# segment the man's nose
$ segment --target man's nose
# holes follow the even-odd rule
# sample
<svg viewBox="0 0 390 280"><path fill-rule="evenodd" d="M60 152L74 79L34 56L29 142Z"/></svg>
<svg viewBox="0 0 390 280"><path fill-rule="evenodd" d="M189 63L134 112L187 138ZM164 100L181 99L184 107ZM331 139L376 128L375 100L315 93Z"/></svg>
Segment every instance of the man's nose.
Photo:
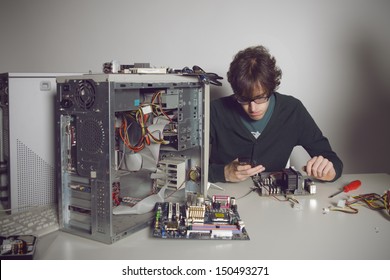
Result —
<svg viewBox="0 0 390 280"><path fill-rule="evenodd" d="M256 102L252 100L253 101L250 101L249 105L250 109L256 108L254 107L258 104L254 103Z"/></svg>

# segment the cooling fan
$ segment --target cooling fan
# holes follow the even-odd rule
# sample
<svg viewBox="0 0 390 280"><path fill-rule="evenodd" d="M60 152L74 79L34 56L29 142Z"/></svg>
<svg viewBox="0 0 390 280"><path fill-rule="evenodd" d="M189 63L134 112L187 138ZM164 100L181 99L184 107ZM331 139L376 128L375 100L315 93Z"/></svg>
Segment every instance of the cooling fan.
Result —
<svg viewBox="0 0 390 280"><path fill-rule="evenodd" d="M89 109L93 106L95 102L96 94L95 89L91 82L90 82L86 80L80 80L78 86L78 87L75 93L75 100L78 105L83 109Z"/></svg>

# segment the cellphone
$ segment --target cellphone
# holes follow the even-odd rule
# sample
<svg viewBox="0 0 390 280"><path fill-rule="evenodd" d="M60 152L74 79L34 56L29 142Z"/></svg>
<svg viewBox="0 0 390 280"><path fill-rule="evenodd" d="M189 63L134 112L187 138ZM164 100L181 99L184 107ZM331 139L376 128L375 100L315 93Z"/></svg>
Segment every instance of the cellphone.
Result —
<svg viewBox="0 0 390 280"><path fill-rule="evenodd" d="M251 160L251 158L245 157L239 157L238 160L240 165L251 165L251 167L255 167L257 164L257 163L255 160Z"/></svg>

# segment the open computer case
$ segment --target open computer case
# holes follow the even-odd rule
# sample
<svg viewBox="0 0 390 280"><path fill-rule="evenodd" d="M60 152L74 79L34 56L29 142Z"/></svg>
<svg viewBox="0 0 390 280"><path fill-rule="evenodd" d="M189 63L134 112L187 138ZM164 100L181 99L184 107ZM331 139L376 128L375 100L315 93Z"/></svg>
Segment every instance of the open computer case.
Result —
<svg viewBox="0 0 390 280"><path fill-rule="evenodd" d="M135 210L133 204L139 205L150 198L165 192L165 196L185 201L187 193L207 195L208 170L209 116L209 85L202 82L195 76L188 76L176 74L86 74L81 75L57 77L56 140L56 180L59 190L60 229L64 231L90 239L110 244L130 234L151 224L153 217L153 211L144 211L141 206Z"/></svg>

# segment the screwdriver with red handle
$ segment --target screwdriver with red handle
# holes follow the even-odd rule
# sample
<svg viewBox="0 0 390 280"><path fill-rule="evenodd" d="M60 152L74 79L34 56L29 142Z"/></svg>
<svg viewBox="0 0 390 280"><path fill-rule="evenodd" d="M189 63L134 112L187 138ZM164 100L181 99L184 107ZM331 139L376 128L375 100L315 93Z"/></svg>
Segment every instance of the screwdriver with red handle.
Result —
<svg viewBox="0 0 390 280"><path fill-rule="evenodd" d="M347 192L358 189L361 185L361 181L359 180L355 180L344 186L343 189L337 192L330 196L328 197L331 198L343 192L347 193Z"/></svg>

